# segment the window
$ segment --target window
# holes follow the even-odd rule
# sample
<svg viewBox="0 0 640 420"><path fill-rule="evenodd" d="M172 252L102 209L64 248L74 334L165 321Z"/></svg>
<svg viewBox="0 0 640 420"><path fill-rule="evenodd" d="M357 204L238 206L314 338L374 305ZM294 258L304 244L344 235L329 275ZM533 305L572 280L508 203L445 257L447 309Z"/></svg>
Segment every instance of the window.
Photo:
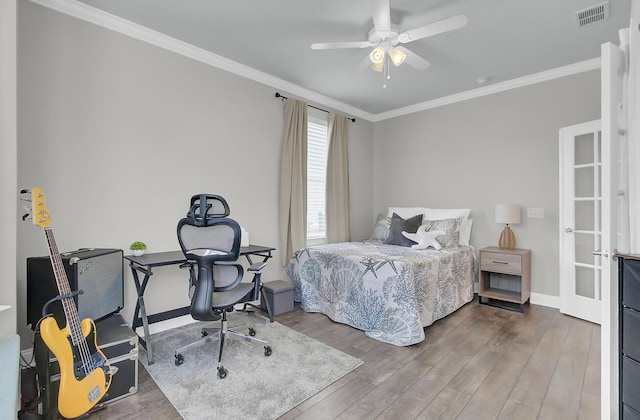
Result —
<svg viewBox="0 0 640 420"><path fill-rule="evenodd" d="M324 239L326 231L325 226L325 194L327 155L328 150L327 131L327 121L317 118L312 118L310 114L308 121L308 126L307 139L308 143L307 168L307 240L316 240Z"/></svg>

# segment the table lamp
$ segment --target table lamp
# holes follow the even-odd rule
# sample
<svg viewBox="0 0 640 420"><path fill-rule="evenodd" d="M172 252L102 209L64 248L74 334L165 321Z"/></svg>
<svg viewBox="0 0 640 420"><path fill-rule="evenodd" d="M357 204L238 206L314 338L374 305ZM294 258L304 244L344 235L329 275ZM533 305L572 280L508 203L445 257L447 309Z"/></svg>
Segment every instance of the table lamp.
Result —
<svg viewBox="0 0 640 420"><path fill-rule="evenodd" d="M515 237L509 225L510 224L515 224L520 223L520 206L513 204L497 204L495 207L495 223L507 224L506 225L499 238L498 246L502 249L514 249L516 245Z"/></svg>

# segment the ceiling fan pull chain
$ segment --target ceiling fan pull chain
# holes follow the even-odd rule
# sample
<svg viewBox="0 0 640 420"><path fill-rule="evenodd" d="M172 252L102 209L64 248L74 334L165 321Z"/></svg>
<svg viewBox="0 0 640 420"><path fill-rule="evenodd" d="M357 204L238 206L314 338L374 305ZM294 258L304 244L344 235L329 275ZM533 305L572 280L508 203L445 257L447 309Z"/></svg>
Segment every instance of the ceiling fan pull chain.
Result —
<svg viewBox="0 0 640 420"><path fill-rule="evenodd" d="M386 80L390 79L388 74L389 70L388 60L385 60L383 64L384 67L382 68L384 69L383 74L383 88L386 89L387 87Z"/></svg>

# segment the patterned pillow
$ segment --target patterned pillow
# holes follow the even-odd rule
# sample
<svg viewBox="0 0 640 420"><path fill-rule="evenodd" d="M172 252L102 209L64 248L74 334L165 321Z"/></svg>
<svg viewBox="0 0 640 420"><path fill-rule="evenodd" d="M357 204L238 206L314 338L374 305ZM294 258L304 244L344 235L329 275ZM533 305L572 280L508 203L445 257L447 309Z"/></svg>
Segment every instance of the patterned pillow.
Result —
<svg viewBox="0 0 640 420"><path fill-rule="evenodd" d="M405 231L409 233L415 233L422 223L423 214L419 214L406 220L394 213L393 212L388 238L383 242L386 244L405 246L409 247L417 243L409 239L402 235L402 231Z"/></svg>
<svg viewBox="0 0 640 420"><path fill-rule="evenodd" d="M370 240L375 241L384 241L388 238L391 221L392 219L381 213L377 216L377 220L372 233Z"/></svg>
<svg viewBox="0 0 640 420"><path fill-rule="evenodd" d="M453 219L448 219L429 221L425 221L425 223L432 223L428 231L435 231L440 230L446 232L445 235L438 236L436 239L444 248L449 247L457 247L459 243L461 225L464 219L465 218L457 218Z"/></svg>

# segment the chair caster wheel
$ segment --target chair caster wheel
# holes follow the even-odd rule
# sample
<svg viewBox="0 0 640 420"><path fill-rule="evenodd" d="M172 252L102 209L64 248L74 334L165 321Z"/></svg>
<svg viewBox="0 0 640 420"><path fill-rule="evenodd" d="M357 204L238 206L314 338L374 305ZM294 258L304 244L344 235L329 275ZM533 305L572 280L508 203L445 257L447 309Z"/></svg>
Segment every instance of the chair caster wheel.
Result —
<svg viewBox="0 0 640 420"><path fill-rule="evenodd" d="M201 337L205 337L209 335L207 331L202 331L201 333Z"/></svg>
<svg viewBox="0 0 640 420"><path fill-rule="evenodd" d="M226 378L228 371L223 367L221 366L216 369L218 369L218 373L217 376L221 379L222 379Z"/></svg>
<svg viewBox="0 0 640 420"><path fill-rule="evenodd" d="M256 335L256 332L254 328L252 327L250 327L249 330L249 335L252 336L252 337Z"/></svg>
<svg viewBox="0 0 640 420"><path fill-rule="evenodd" d="M272 354L272 350L270 346L264 346L264 354L267 358L268 357Z"/></svg>
<svg viewBox="0 0 640 420"><path fill-rule="evenodd" d="M183 364L184 360L184 356L181 354L176 354L175 357L175 366L179 366Z"/></svg>

